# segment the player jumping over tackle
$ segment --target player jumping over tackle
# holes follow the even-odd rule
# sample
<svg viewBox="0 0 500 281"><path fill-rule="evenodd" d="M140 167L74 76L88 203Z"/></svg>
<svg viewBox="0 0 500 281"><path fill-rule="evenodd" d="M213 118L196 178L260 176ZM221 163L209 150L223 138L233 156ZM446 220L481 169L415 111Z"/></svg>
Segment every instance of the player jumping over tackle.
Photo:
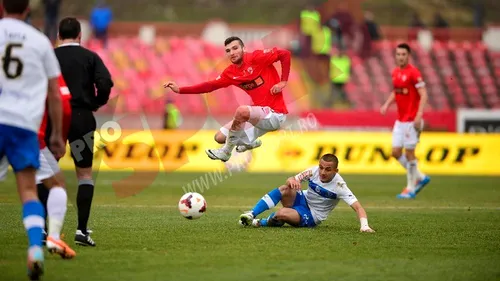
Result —
<svg viewBox="0 0 500 281"><path fill-rule="evenodd" d="M415 150L419 140L420 134L423 128L423 111L428 98L426 88L420 72L417 68L409 63L409 57L411 53L410 47L406 44L399 44L396 50L396 61L398 66L393 70L392 75L394 89L390 96L380 110L381 114L385 115L389 107L395 99L398 110L398 120L396 120L393 130L392 148L392 155L407 171L407 187L396 197L402 199L412 199L430 182L430 178L419 171L415 154ZM405 148L405 154L402 153L403 147Z"/></svg>
<svg viewBox="0 0 500 281"><path fill-rule="evenodd" d="M214 160L228 161L235 146L237 152L242 152L259 147L263 143L258 138L268 132L278 130L285 120L288 111L284 101L282 91L286 84L289 76L291 55L289 51L276 48L264 50L257 50L251 53L245 53L244 45L241 39L237 37L229 37L224 41L226 54L232 63L214 80L187 87L179 87L176 83L171 81L164 84L165 88L169 88L173 91L180 94L201 94L211 92L218 89L234 85L244 90L252 98L253 106L239 106L236 111L234 119L223 127L215 135L216 142L224 145L221 149L206 149L207 155ZM282 64L282 74L280 79L277 71L273 64L279 60Z"/></svg>
<svg viewBox="0 0 500 281"><path fill-rule="evenodd" d="M306 170L293 177L288 178L285 184L273 190L260 199L252 211L246 212L240 216L240 224L247 226L252 225L256 227L280 227L287 223L293 226L300 227L314 227L324 221L337 205L341 198L356 212L361 224L360 232L376 232L369 227L366 212L338 172L338 158L332 154L325 154L320 158L319 165ZM281 201L283 207L266 218L262 219L256 219L257 216L267 210L276 206ZM300 184L305 181L308 181L308 189L303 191Z"/></svg>

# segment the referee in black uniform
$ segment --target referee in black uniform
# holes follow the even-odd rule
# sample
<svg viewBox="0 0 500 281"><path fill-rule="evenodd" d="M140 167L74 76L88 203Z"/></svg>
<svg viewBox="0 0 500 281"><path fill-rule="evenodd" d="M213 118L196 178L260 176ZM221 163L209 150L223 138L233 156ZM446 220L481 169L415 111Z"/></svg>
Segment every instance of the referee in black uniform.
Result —
<svg viewBox="0 0 500 281"><path fill-rule="evenodd" d="M94 135L96 128L96 121L93 113L108 102L113 83L110 73L99 56L95 53L80 46L81 36L81 26L76 18L64 18L59 25L59 35L60 45L54 50L60 64L62 74L71 93L72 118L68 138L71 150L71 154L76 168L76 173L79 183L77 195L78 225L75 237L75 243L84 246L96 246L91 238L87 225L89 219L94 190L94 186L92 174Z"/></svg>

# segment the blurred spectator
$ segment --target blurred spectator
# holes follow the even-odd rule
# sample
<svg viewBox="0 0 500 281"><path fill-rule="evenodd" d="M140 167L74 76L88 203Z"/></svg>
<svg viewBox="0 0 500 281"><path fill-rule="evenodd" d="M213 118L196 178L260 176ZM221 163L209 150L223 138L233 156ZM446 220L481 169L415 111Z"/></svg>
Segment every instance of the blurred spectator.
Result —
<svg viewBox="0 0 500 281"><path fill-rule="evenodd" d="M374 16L372 12L368 11L367 10L364 14L364 18L365 20L364 22L367 28L369 36L370 36L371 40L376 41L381 39L380 31L379 28L378 24L374 21Z"/></svg>
<svg viewBox="0 0 500 281"><path fill-rule="evenodd" d="M475 27L480 28L484 27L484 8L483 4L479 3L479 1L477 1L474 6L474 23Z"/></svg>
<svg viewBox="0 0 500 281"><path fill-rule="evenodd" d="M416 12L414 12L412 16L412 18L410 22L409 26L415 28L425 28L425 25L421 19L418 13Z"/></svg>
<svg viewBox="0 0 500 281"><path fill-rule="evenodd" d="M4 18L3 17L3 5L0 5L0 19Z"/></svg>
<svg viewBox="0 0 500 281"><path fill-rule="evenodd" d="M182 118L181 114L179 110L172 100L168 97L165 104L164 113L164 122L163 126L165 130L170 130L179 128L182 122Z"/></svg>
<svg viewBox="0 0 500 281"><path fill-rule="evenodd" d="M337 43L339 49L346 48L350 48L350 42L354 37L354 32L355 22L353 17L349 11L348 11L345 3L341 3L336 11L328 21L327 24L336 35Z"/></svg>
<svg viewBox="0 0 500 281"><path fill-rule="evenodd" d="M330 97L327 101L326 105L329 109L336 103L348 105L349 104L346 93L344 89L346 84L349 82L351 73L351 60L349 56L345 53L343 49L339 49L338 51L334 50L332 53L330 63L330 76L332 88L332 92Z"/></svg>
<svg viewBox="0 0 500 281"><path fill-rule="evenodd" d="M58 25L59 9L60 11L61 0L43 0L44 7L45 11L45 28L44 32L49 39L54 43L57 39ZM30 22L30 17L29 15L27 21Z"/></svg>
<svg viewBox="0 0 500 281"><path fill-rule="evenodd" d="M112 20L112 13L111 8L107 6L103 0L99 0L97 4L94 8L91 13L90 23L93 29L94 35L97 39L101 41L104 47L107 47L108 33L109 26Z"/></svg>
<svg viewBox="0 0 500 281"><path fill-rule="evenodd" d="M307 5L300 13L299 27L301 31L299 41L300 39L300 54L304 57L309 57L312 53L312 37L320 28L320 19L321 17L319 13L313 5Z"/></svg>
<svg viewBox="0 0 500 281"><path fill-rule="evenodd" d="M436 12L434 16L434 27L439 28L448 28L449 26L448 22L447 22L439 12Z"/></svg>

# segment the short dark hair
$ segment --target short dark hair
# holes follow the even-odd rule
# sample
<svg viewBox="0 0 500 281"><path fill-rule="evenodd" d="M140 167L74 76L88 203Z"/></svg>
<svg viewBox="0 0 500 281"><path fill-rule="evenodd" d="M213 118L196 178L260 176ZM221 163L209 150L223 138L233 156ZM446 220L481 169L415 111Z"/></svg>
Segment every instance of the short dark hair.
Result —
<svg viewBox="0 0 500 281"><path fill-rule="evenodd" d="M402 43L398 45L397 44L397 48L405 49L407 50L409 54L411 54L411 50L410 46L406 43Z"/></svg>
<svg viewBox="0 0 500 281"><path fill-rule="evenodd" d="M29 0L3 0L2 4L6 13L9 14L23 14L29 7Z"/></svg>
<svg viewBox="0 0 500 281"><path fill-rule="evenodd" d="M62 19L59 24L59 36L61 40L68 39L76 39L81 32L81 27L80 23L76 18L68 17L63 19Z"/></svg>
<svg viewBox="0 0 500 281"><path fill-rule="evenodd" d="M226 46L232 42L235 41L239 41L239 42L242 48L243 46L244 48L244 44L243 42L239 37L235 36L232 36L225 39L224 44L224 46Z"/></svg>
<svg viewBox="0 0 500 281"><path fill-rule="evenodd" d="M334 167L335 168L339 167L338 166L339 161L337 157L333 154L325 154L321 157L321 161L322 160L326 162L332 162Z"/></svg>

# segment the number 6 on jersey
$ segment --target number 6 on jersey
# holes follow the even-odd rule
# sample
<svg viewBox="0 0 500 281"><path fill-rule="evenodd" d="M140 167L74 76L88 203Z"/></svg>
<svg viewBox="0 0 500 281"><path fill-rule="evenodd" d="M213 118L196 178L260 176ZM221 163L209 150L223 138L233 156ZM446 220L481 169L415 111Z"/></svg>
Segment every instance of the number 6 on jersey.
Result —
<svg viewBox="0 0 500 281"><path fill-rule="evenodd" d="M3 57L2 58L3 66L3 70L7 78L11 79L15 79L22 75L23 68L24 66L20 58L14 56L13 53L13 49L16 48L22 48L22 44L16 43L11 43L13 44L8 44L5 49L5 53ZM15 71L11 72L11 65L14 64L15 66Z"/></svg>

